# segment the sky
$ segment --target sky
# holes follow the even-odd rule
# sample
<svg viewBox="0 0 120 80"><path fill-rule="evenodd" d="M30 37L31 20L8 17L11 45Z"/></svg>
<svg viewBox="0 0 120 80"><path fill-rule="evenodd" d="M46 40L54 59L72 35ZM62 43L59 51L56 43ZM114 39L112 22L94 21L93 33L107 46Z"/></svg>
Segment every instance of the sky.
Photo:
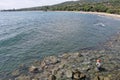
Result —
<svg viewBox="0 0 120 80"><path fill-rule="evenodd" d="M20 8L33 7L38 6L51 5L56 4L67 1L71 1L69 0L0 0L0 9L11 9L15 8L16 9ZM74 1L76 0L71 0Z"/></svg>

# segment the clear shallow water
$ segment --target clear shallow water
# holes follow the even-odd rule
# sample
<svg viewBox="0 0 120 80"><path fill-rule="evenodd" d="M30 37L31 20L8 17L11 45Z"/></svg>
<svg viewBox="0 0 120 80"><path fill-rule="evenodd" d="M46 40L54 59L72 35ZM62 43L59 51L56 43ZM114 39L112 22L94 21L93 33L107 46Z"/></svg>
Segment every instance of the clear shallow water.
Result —
<svg viewBox="0 0 120 80"><path fill-rule="evenodd" d="M75 52L80 50L81 49L90 47L94 47L98 45L106 40L113 34L120 30L120 20L107 17L97 16L99 15L84 14L69 12L1 12L0 15L0 72L8 71L8 72L14 69L23 63L29 63L37 59L42 59L44 56L62 53L67 52Z"/></svg>

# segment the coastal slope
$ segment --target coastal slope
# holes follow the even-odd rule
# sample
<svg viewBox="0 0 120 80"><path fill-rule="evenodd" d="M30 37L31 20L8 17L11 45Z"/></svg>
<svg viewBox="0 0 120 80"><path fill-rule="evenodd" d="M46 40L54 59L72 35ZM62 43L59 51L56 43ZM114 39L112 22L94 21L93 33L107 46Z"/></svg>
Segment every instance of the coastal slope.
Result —
<svg viewBox="0 0 120 80"><path fill-rule="evenodd" d="M47 6L41 6L26 8L16 9L2 10L3 11L85 11L89 12L87 11L98 12L103 12L115 14L120 14L120 4L119 6L120 2L119 0L79 0L77 1L69 1L58 4L53 5L49 6L45 5Z"/></svg>

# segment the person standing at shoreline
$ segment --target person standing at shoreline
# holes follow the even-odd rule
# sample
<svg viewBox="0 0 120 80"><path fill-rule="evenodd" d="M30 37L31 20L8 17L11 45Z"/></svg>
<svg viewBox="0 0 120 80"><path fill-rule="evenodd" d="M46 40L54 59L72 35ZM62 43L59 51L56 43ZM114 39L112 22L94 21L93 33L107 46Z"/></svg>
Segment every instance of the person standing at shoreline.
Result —
<svg viewBox="0 0 120 80"><path fill-rule="evenodd" d="M96 62L96 67L97 65L96 69L97 71L101 71L101 60L98 59Z"/></svg>

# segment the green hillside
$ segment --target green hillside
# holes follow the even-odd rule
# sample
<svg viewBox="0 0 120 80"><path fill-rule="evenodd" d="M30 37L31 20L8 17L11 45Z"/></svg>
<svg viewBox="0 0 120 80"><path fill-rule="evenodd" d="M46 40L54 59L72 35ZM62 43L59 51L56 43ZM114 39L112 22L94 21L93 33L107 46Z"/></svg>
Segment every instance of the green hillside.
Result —
<svg viewBox="0 0 120 80"><path fill-rule="evenodd" d="M87 11L100 12L104 12L111 13L120 14L120 0L79 0L77 1L69 1L62 3L50 6L43 6L37 7L25 8L14 10L9 10L12 11L37 11L35 10L40 11Z"/></svg>

